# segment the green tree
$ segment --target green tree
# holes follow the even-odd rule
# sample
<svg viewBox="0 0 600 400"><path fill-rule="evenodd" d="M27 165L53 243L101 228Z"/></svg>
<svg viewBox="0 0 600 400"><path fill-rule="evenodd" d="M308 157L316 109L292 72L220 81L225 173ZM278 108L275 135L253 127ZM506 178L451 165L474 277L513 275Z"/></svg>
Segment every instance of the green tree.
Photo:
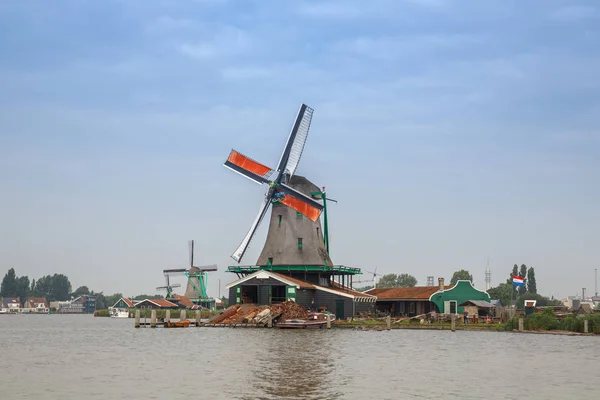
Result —
<svg viewBox="0 0 600 400"><path fill-rule="evenodd" d="M399 275L391 273L393 274L385 274L378 280L377 285L378 288L404 287L411 287L416 285L417 281L415 277L409 274L401 274Z"/></svg>
<svg viewBox="0 0 600 400"><path fill-rule="evenodd" d="M91 295L95 296L96 300L96 310L106 309L110 306L107 305L106 297L103 294L102 292L98 293L93 293L95 292L91 291Z"/></svg>
<svg viewBox="0 0 600 400"><path fill-rule="evenodd" d="M522 264L520 268L519 275L520 276L522 277L524 282L523 286L518 287L518 292L519 296L521 296L527 293L527 268L525 264Z"/></svg>
<svg viewBox="0 0 600 400"><path fill-rule="evenodd" d="M397 275L392 273L393 274L386 274L382 276L381 277L378 281L377 283L377 287L381 288L385 288L396 287L397 285Z"/></svg>
<svg viewBox="0 0 600 400"><path fill-rule="evenodd" d="M36 281L35 279L32 279L32 281L30 289L30 295L33 296L35 295L35 291Z"/></svg>
<svg viewBox="0 0 600 400"><path fill-rule="evenodd" d="M90 292L87 286L79 286L71 295L71 297L76 298L80 296L90 294Z"/></svg>
<svg viewBox="0 0 600 400"><path fill-rule="evenodd" d="M451 280L450 284L451 286L456 284L458 280L467 280L472 282L473 279L472 276L467 270L462 269L460 270L455 272L452 277Z"/></svg>
<svg viewBox="0 0 600 400"><path fill-rule="evenodd" d="M537 288L535 276L535 272L533 267L530 267L527 273L527 292L531 294L536 294L537 292Z"/></svg>
<svg viewBox="0 0 600 400"><path fill-rule="evenodd" d="M5 275L1 283L0 288L0 297L17 297L17 281L16 274L14 268L10 268L8 272Z"/></svg>
<svg viewBox="0 0 600 400"><path fill-rule="evenodd" d="M487 291L491 299L496 299L501 300L504 305L509 305L510 303L512 292L512 285L507 283L500 283L497 287L491 288Z"/></svg>
<svg viewBox="0 0 600 400"><path fill-rule="evenodd" d="M412 287L416 286L417 282L417 279L413 276L409 274L405 273L397 276L397 286L400 287Z"/></svg>
<svg viewBox="0 0 600 400"><path fill-rule="evenodd" d="M112 307L118 301L123 297L122 293L116 293L111 295L105 296L106 308Z"/></svg>
<svg viewBox="0 0 600 400"><path fill-rule="evenodd" d="M30 285L29 278L26 276L22 276L16 279L17 290L16 297L20 297L21 301L25 301L26 300L30 293Z"/></svg>
<svg viewBox="0 0 600 400"><path fill-rule="evenodd" d="M363 292L369 290L373 288L373 286L366 286L362 287L355 287L354 290L359 292Z"/></svg>
<svg viewBox="0 0 600 400"><path fill-rule="evenodd" d="M536 307L555 306L562 304L559 300L555 300L538 294L524 294L517 299L516 304L517 308L524 308L524 300L536 300Z"/></svg>
<svg viewBox="0 0 600 400"><path fill-rule="evenodd" d="M69 280L65 275L61 274L53 274L51 281L51 290L52 298L57 301L65 301L70 299L70 295L72 290L71 284Z"/></svg>

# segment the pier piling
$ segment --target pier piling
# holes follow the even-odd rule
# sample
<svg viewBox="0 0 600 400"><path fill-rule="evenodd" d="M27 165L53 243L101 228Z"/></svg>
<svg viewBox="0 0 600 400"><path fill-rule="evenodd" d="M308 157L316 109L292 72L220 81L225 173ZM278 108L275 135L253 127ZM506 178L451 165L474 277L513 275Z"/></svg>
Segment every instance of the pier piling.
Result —
<svg viewBox="0 0 600 400"><path fill-rule="evenodd" d="M386 318L386 329L389 330L391 329L391 317L389 314Z"/></svg>
<svg viewBox="0 0 600 400"><path fill-rule="evenodd" d="M524 318L520 317L522 318L519 318L519 323L518 328L520 332L524 331Z"/></svg>
<svg viewBox="0 0 600 400"><path fill-rule="evenodd" d="M273 314L269 313L267 323L268 328L272 328L273 327L272 320L272 315Z"/></svg>
<svg viewBox="0 0 600 400"><path fill-rule="evenodd" d="M589 333L588 319L585 319L584 322L584 333Z"/></svg>
<svg viewBox="0 0 600 400"><path fill-rule="evenodd" d="M140 326L140 311L138 308L135 312L135 328L139 328Z"/></svg>
<svg viewBox="0 0 600 400"><path fill-rule="evenodd" d="M154 310L151 310L151 327L154 328L156 327L156 318L157 320L156 314L156 310L152 309Z"/></svg>
<svg viewBox="0 0 600 400"><path fill-rule="evenodd" d="M186 310L184 309L183 308L180 312L180 321L182 321L186 319Z"/></svg>
<svg viewBox="0 0 600 400"><path fill-rule="evenodd" d="M195 314L196 327L200 326L201 320L201 311L196 309Z"/></svg>
<svg viewBox="0 0 600 400"><path fill-rule="evenodd" d="M327 314L327 329L331 329L331 319L330 314Z"/></svg>
<svg viewBox="0 0 600 400"><path fill-rule="evenodd" d="M457 315L453 314L451 316L451 331L454 332L455 332L456 328L456 316Z"/></svg>
<svg viewBox="0 0 600 400"><path fill-rule="evenodd" d="M171 310L169 309L167 309L165 313L165 320L166 322L170 322L170 318Z"/></svg>

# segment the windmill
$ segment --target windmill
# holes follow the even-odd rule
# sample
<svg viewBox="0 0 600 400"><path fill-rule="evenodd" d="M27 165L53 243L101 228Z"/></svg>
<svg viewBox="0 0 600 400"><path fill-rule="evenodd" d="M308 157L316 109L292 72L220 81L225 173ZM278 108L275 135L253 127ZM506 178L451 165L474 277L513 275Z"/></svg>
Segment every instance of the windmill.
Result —
<svg viewBox="0 0 600 400"><path fill-rule="evenodd" d="M168 274L165 274L166 284L165 286L160 286L155 289L160 290L166 290L166 299L172 299L173 297L173 288L177 288L182 286L179 284L175 284L171 285L170 282L170 278Z"/></svg>
<svg viewBox="0 0 600 400"><path fill-rule="evenodd" d="M163 272L167 278L170 276L184 275L188 280L185 296L189 298L194 302L209 306L214 305L214 299L208 297L207 292L208 276L208 272L217 271L217 265L201 266L202 267L194 266L194 240L188 241L189 247L189 269L182 268L178 269L169 269L163 270Z"/></svg>
<svg viewBox="0 0 600 400"><path fill-rule="evenodd" d="M321 233L319 218L324 207L317 199L326 201L325 192L303 177L294 175L298 166L305 145L313 114L313 109L302 103L276 169L265 166L233 149L223 165L259 184L268 184L268 189L260 205L259 211L246 235L231 257L239 263L243 257L258 227L272 204L273 209L267 241L258 262L259 265L269 265L273 263L273 256L285 253L277 264L314 265L332 265L328 252L328 232ZM280 227L285 220L287 231L297 232L297 249L309 248L315 251L306 251L300 256L293 257L289 250L284 252L284 248L291 249L295 245L290 242L290 235L286 238L282 235L273 233L272 227ZM316 225L293 220L293 215L289 210L295 210L298 216L305 216ZM313 232L316 226L316 237L322 242L320 246L314 246L315 236ZM283 206L291 209L286 211L281 208ZM278 212L274 213L277 206Z"/></svg>

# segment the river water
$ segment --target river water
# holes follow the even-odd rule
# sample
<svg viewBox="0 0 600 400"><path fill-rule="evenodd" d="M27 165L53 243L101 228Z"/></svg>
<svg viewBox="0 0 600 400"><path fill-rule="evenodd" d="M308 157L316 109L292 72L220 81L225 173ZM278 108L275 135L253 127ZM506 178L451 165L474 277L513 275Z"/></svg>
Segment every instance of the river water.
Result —
<svg viewBox="0 0 600 400"><path fill-rule="evenodd" d="M132 319L95 318L88 315L50 315L12 316L0 315L0 400L34 399L61 400L89 398L110 399L417 399L600 399L600 337L573 337L489 332L400 330L383 331L329 330L296 330L205 328L167 329L134 328Z"/></svg>

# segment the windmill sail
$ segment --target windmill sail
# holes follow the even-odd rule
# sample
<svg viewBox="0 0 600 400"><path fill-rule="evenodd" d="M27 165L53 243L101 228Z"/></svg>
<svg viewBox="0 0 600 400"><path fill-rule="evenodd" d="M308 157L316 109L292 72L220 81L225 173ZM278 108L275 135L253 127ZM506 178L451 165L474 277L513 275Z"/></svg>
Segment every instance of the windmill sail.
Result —
<svg viewBox="0 0 600 400"><path fill-rule="evenodd" d="M234 150L232 150L227 160L224 164L227 167L260 184L270 182L269 178L274 171L270 168L238 152Z"/></svg>
<svg viewBox="0 0 600 400"><path fill-rule="evenodd" d="M231 257L237 262L239 263L241 259L246 251L248 246L260 223L267 211L271 202L270 191L264 198L260 208L258 214L245 237Z"/></svg>
<svg viewBox="0 0 600 400"><path fill-rule="evenodd" d="M295 189L285 184L280 184L281 190L284 194L283 198L279 199L281 203L286 205L301 213L312 220L313 222L317 220L320 215L323 208L323 205Z"/></svg>
<svg viewBox="0 0 600 400"><path fill-rule="evenodd" d="M277 170L281 174L289 174L290 177L294 175L299 163L305 144L310 127L313 113L313 109L303 103L300 108L294 124L283 152L278 165Z"/></svg>

